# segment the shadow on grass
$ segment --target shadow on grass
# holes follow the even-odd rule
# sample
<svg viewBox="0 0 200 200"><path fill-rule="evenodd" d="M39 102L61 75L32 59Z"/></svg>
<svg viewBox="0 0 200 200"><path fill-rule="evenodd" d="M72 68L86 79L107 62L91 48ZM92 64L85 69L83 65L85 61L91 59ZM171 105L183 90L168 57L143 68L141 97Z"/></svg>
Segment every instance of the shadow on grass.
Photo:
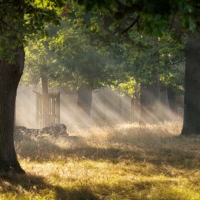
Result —
<svg viewBox="0 0 200 200"><path fill-rule="evenodd" d="M62 145L58 145L57 141L53 138L32 138L29 136L21 136L16 139L16 149L18 154L23 158L28 158L31 160L35 160L39 162L49 160L54 160L66 158L86 159L95 160L105 160L110 161L113 163L118 163L125 160L134 162L135 163L147 162L157 166L167 165L173 167L191 169L200 168L200 154L198 153L200 150L200 137L181 137L169 136L170 134L165 130L165 136L155 135L150 133L134 135L131 130L125 135L118 133L112 134L108 140L109 144L105 145L102 145L96 141L96 145L88 143L84 140L75 138L70 141L70 138L63 138ZM141 131L145 133L145 130Z"/></svg>
<svg viewBox="0 0 200 200"><path fill-rule="evenodd" d="M170 171L167 167L171 166L178 169L195 169L199 168L200 158L200 145L200 138L196 137L191 138L185 137L176 137L171 135L165 131L165 135L154 135L150 133L134 134L131 130L123 134L122 132L111 134L106 138L100 135L99 140L94 138L88 140L84 139L77 140L77 139L69 141L67 138L60 141L58 138L36 138L28 136L21 136L16 138L16 147L18 155L23 158L27 158L39 162L51 160L55 162L60 159L67 162L67 158L71 159L75 159L75 162L87 159L101 162L106 161L116 164L121 163L130 164L128 171L132 169L133 163L140 167L132 173L130 178L117 179L113 179L112 184L107 181L97 182L93 185L89 182L84 183L74 188L69 187L67 188L47 183L43 177L27 175L28 176L6 176L0 179L1 183L0 192L6 194L10 191L22 196L27 193L38 199L46 195L47 199L55 199L84 200L89 199L93 200L104 199L153 199L157 200L164 199L175 199L180 200L185 199L192 199L189 197L191 188L180 184L176 177L179 176L179 172ZM134 173L138 173L136 179L134 179ZM53 198L48 196L51 191ZM140 173L144 173L140 180ZM149 167L146 163L154 165ZM199 184L199 179L194 181ZM105 138L107 142L103 143ZM39 198L35 195L40 195ZM163 174L165 175L163 180ZM159 178L161 174L161 180Z"/></svg>
<svg viewBox="0 0 200 200"><path fill-rule="evenodd" d="M50 198L50 199L71 200L99 200L99 198L88 188L84 187L76 189L65 189L61 187L57 186L54 186L45 182L44 178L40 176L27 175L5 174L0 174L0 179L1 185L0 190L0 194L14 195L16 200L19 196L21 198L24 196L25 199L35 199L34 197L38 195L46 199L49 199L49 193L53 194Z"/></svg>
<svg viewBox="0 0 200 200"><path fill-rule="evenodd" d="M136 200L147 199L153 199L157 200L164 199L179 200L186 199L190 199L190 192L194 191L187 188L187 192L185 192L186 187L181 190L176 190L176 188L179 188L177 181L173 180L157 180L159 179L136 180L132 182L128 181L117 182L114 184L109 185L105 184L101 184L93 185L95 187L94 191L91 191L90 186L85 186L74 189L66 189L59 186L56 186L46 183L43 177L30 175L17 175L9 174L0 176L1 187L0 188L0 193L5 197L11 195L15 197L11 199L44 199L67 200L89 200L112 199L132 199ZM94 194L94 193L98 193L101 198Z"/></svg>

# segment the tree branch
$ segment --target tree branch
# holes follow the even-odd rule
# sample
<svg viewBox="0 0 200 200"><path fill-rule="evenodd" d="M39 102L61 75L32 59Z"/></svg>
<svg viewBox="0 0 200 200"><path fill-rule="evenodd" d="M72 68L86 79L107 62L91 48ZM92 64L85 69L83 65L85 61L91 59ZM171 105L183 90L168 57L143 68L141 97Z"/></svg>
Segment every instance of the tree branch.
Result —
<svg viewBox="0 0 200 200"><path fill-rule="evenodd" d="M137 25L140 17L139 14L136 19L123 31L122 30L122 34L124 34L128 32L137 22Z"/></svg>
<svg viewBox="0 0 200 200"><path fill-rule="evenodd" d="M11 26L3 20L0 18L0 22L8 27L12 30L18 33L22 34L23 33L19 31Z"/></svg>

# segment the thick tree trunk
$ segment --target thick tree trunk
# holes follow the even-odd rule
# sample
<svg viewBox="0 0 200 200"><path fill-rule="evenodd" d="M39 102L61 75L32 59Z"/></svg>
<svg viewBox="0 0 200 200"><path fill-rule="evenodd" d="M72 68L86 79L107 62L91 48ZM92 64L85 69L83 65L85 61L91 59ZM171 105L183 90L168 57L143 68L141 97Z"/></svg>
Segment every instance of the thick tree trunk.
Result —
<svg viewBox="0 0 200 200"><path fill-rule="evenodd" d="M15 49L16 56L15 54L15 63L11 64L4 60L0 60L0 171L5 172L12 171L18 173L25 173L18 162L17 157L14 146L14 137L13 139L14 127L15 105L17 87L23 72L24 64L24 51L23 47L19 47Z"/></svg>
<svg viewBox="0 0 200 200"><path fill-rule="evenodd" d="M189 39L188 40L186 46L186 59L185 80L185 89L184 108L184 119L182 133L180 134L185 135L196 134L200 134L200 35L197 36Z"/></svg>

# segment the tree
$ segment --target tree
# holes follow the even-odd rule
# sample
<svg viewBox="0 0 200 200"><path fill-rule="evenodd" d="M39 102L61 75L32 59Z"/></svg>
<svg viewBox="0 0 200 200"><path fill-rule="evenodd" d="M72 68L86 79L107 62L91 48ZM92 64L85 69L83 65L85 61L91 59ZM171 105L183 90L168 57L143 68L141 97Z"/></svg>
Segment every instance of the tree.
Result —
<svg viewBox="0 0 200 200"><path fill-rule="evenodd" d="M151 34L155 36L161 35L165 32L169 32L170 30L175 29L176 35L181 38L186 32L191 34L189 34L186 46L186 57L185 80L185 94L184 105L185 103L183 128L181 134L184 135L196 134L200 134L200 125L199 121L200 117L200 104L198 91L200 90L199 80L200 76L198 67L199 59L199 47L200 34L198 32L198 26L200 22L200 6L199 1L195 0L188 1L184 0L171 1L165 0L161 1L157 0L138 0L134 1L130 0L126 1L114 0L110 1L102 0L94 1L90 0L86 1L82 0L78 0L79 4L85 5L87 10L95 9L103 11L112 15L115 19L122 20L122 18L124 22L129 22L129 26L122 32L125 33L130 30L133 26L137 26L138 30L145 32L147 34Z"/></svg>
<svg viewBox="0 0 200 200"><path fill-rule="evenodd" d="M38 41L33 45L29 45L30 49L26 54L29 58L25 61L30 67L28 68L31 73L37 65L36 71L40 71L39 76L44 75L49 79L52 74L59 74L59 80L56 82L62 82L69 83L70 79L73 87L80 88L78 93L79 97L83 96L88 98L79 98L78 104L82 105L86 105L84 109L89 111L89 102L91 102L91 89L97 88L107 84L111 84L118 87L134 77L141 86L147 85L152 82L152 77L156 77L157 74L162 75L162 81L166 84L165 80L171 71L171 66L177 59L178 52L180 49L178 42L175 43L170 34L165 35L165 37L157 39L152 37L148 38L142 35L130 30L128 36L119 38L116 28L124 29L124 24L120 24L121 27L117 26L113 19L106 15L102 17L100 15L92 13L88 14L83 13L80 9L76 7L75 12L73 5L67 5L67 12L64 13L65 16L60 29L54 30L50 26L50 32L54 32L52 39ZM158 102L161 95L157 91L157 97L151 103L147 101L145 111L149 107L151 111L151 115L155 115L152 111L152 105ZM48 55L50 46L54 54L51 53L50 60ZM62 73L58 73L58 66L62 69ZM161 84L153 84L158 86ZM87 90L83 89L87 86ZM55 64L52 63L55 59ZM134 51L132 47L134 44ZM161 66L166 68L161 68ZM112 74L112 76L107 75Z"/></svg>
<svg viewBox="0 0 200 200"><path fill-rule="evenodd" d="M141 87L140 94L141 118L143 123L148 122L152 123L161 120L169 120L169 106L167 94L167 87L171 84L174 88L183 74L179 66L182 61L184 64L184 40L176 41L174 38L173 34L166 34L162 36L162 38L151 37L147 37L143 34L138 34L134 29L129 31L125 38L124 38L123 34L120 39L121 40L119 44L117 44L118 48L117 61L116 65L118 69L117 71L120 72L120 76L116 77L116 83L120 84L120 81L126 82L129 84L128 80L124 77L131 77L135 79L137 83ZM161 107L161 103L166 109L168 106L168 110L164 109L166 112L159 112Z"/></svg>
<svg viewBox="0 0 200 200"><path fill-rule="evenodd" d="M24 60L25 56L24 51L24 46L27 37L32 37L39 32L45 34L45 24L52 22L59 25L59 18L55 12L55 8L62 6L62 1L57 0L45 1L29 0L31 1L15 0L2 0L0 3L0 28L1 32L0 43L0 91L1 89L0 98L0 167L0 172L7 172L11 171L17 173L26 173L21 167L18 161L14 146L13 134L14 130L15 101L17 88L24 69Z"/></svg>
<svg viewBox="0 0 200 200"><path fill-rule="evenodd" d="M84 15L79 17L74 17L64 18L59 29L55 30L54 26L49 26L50 38L43 38L36 41L30 41L28 46L26 48L26 73L23 77L23 82L38 83L40 78L42 79L42 83L49 81L49 83L59 86L67 86L76 91L78 90L78 103L89 115L90 111L92 93L92 89L102 86L106 79L106 74L104 69L106 64L105 61L105 56L98 52L95 46L91 46L91 40L90 35L87 34L86 29L86 24L82 22L84 19ZM83 96L89 98L82 98Z"/></svg>
<svg viewBox="0 0 200 200"><path fill-rule="evenodd" d="M28 81L30 83L36 84L41 80L42 89L42 93L41 95L43 103L42 104L43 121L42 126L46 126L50 123L51 123L49 115L49 95L48 97L49 91L49 79L50 75L54 74L58 68L56 68L55 63L56 62L54 57L52 51L49 50L49 44L48 46L49 39L46 37L42 38L38 38L33 41L29 41L29 45L25 48L26 58L25 67L25 73L26 77L25 77ZM29 71L29 73L26 72Z"/></svg>
<svg viewBox="0 0 200 200"><path fill-rule="evenodd" d="M200 97L199 93L200 89L200 74L199 70L200 56L200 36L198 35L196 36L188 39L186 46L186 60L185 81L185 97L184 102L185 100L184 120L182 132L183 135L198 134L200 134Z"/></svg>
<svg viewBox="0 0 200 200"><path fill-rule="evenodd" d="M44 94L48 94L48 80L49 76L55 72L54 67L55 59L52 52L49 49L49 44L48 46L49 39L46 37L42 38L38 38L28 42L29 43L25 48L26 57L25 66L25 73L24 82L27 82L33 84L37 84L40 80L41 78L42 88L42 93Z"/></svg>
<svg viewBox="0 0 200 200"><path fill-rule="evenodd" d="M152 123L160 121L168 120L170 119L169 112L169 106L167 92L167 88L170 83L173 84L173 82L177 83L177 81L172 79L176 77L175 69L179 71L179 77L181 74L177 64L183 62L184 52L183 53L184 46L184 42L178 42L173 39L173 35L169 34L164 35L160 38L156 39L155 37L147 37L140 35L138 42L138 47L135 43L134 48L137 48L137 52L133 51L131 60L133 60L133 64L129 72L136 76L136 80L140 83L140 96L141 116L140 122L144 123L147 122ZM131 45L129 48L131 49Z"/></svg>
<svg viewBox="0 0 200 200"><path fill-rule="evenodd" d="M78 93L78 105L82 108L84 112L90 115L91 104L92 96L92 90L101 87L107 83L109 74L105 70L108 57L107 53L108 54L103 46L97 44L100 36L95 32L96 27L97 28L95 20L93 18L93 14L89 15L85 14L79 9L73 9L73 5L70 5L72 9L68 9L67 17L63 19L62 27L52 39L51 43L51 47L55 53L57 60L58 65L62 65L64 71L70 71L74 80L73 86L76 84L76 89ZM63 81L67 80L64 75Z"/></svg>

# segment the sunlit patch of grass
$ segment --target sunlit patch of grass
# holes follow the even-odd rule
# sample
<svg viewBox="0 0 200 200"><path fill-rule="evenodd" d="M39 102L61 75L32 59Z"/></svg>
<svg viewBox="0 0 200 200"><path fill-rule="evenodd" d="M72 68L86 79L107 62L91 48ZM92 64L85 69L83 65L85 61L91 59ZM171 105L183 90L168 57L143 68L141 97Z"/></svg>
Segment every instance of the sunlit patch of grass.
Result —
<svg viewBox="0 0 200 200"><path fill-rule="evenodd" d="M137 200L141 199L148 200L196 200L200 199L200 156L199 137L178 137L181 130L181 123L166 123L168 124L149 125L140 127L138 124L121 124L113 127L109 126L84 129L75 129L71 134L79 136L80 140L68 141L61 138L39 138L31 139L25 136L24 140L16 140L16 147L21 165L27 171L27 176L11 175L3 175L0 179L0 199L45 199L94 200L104 199L105 200Z"/></svg>
<svg viewBox="0 0 200 200"><path fill-rule="evenodd" d="M199 188L196 184L189 182L187 177L191 171L189 171L174 169L173 176L171 174L165 173L166 167L161 167L157 170L154 165L147 163L142 163L142 164L131 162L128 163L122 162L115 164L111 162L99 161L83 160L79 162L70 159L67 161L58 163L54 162L42 163L32 163L22 162L28 171L30 170L32 174L45 177L45 181L52 187L52 193L57 193L53 190L57 187L63 188L64 191L68 191L75 190L79 191L84 188L96 195L96 199L172 199L191 199L191 194L196 199L200 198ZM63 199L67 193L63 193Z"/></svg>

